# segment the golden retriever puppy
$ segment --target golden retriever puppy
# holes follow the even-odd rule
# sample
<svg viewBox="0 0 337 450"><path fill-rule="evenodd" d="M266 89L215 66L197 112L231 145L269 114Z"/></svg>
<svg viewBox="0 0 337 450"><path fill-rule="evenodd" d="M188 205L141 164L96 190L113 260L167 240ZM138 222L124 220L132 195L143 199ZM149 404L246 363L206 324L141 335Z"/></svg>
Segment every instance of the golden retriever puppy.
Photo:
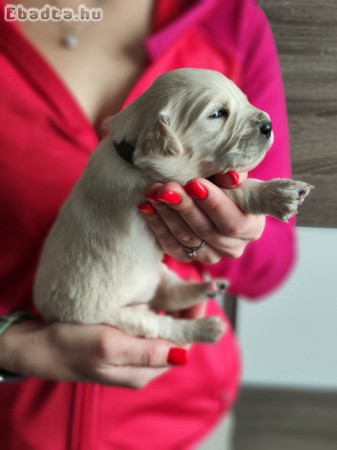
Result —
<svg viewBox="0 0 337 450"><path fill-rule="evenodd" d="M182 281L161 262L163 254L136 207L143 200L145 188L155 181L166 182L170 180L184 184L196 177L206 177L229 170L248 171L260 163L274 140L269 116L249 103L247 98L235 84L218 72L198 69L179 69L160 76L144 94L122 111L109 120L110 133L95 150L83 175L64 204L44 246L34 288L35 303L46 320L89 324L102 323L109 324L128 334L150 338L165 338L179 343L216 341L223 333L226 327L218 317L210 317L194 320L177 319L168 315L158 315L155 311L164 310L170 312L184 309L207 298L207 293L214 291L215 282L189 283ZM279 179L266 182L249 179L236 189L225 191L244 212L256 214L268 214L284 220L294 213L311 188L306 183Z"/></svg>

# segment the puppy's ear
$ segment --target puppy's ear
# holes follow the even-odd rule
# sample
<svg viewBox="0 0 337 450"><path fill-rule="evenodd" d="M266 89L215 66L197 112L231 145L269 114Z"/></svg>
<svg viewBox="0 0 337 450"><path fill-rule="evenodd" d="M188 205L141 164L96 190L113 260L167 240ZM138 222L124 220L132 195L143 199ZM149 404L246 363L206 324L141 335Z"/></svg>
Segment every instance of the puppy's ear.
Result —
<svg viewBox="0 0 337 450"><path fill-rule="evenodd" d="M174 156L178 156L183 152L183 148L177 136L170 127L169 121L168 117L163 114L160 114L159 119L155 123L150 131L146 131L143 138L140 139L140 145L144 154L149 155Z"/></svg>

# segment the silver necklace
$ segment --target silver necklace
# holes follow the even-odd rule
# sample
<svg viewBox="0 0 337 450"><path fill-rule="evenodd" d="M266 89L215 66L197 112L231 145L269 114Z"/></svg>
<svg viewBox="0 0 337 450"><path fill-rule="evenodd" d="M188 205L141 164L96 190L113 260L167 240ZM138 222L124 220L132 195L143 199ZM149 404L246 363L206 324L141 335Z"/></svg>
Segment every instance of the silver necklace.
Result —
<svg viewBox="0 0 337 450"><path fill-rule="evenodd" d="M58 0L54 0L55 5L60 11L64 11L65 17L64 19L60 21L62 28L61 36L59 42L63 48L70 49L70 50L75 49L79 46L79 36L88 26L91 22L90 20L69 20L69 15L73 14L79 17L81 13L79 9L77 10L73 7L65 6L61 6L60 1ZM95 17L96 17L95 21L97 21L97 17L99 17L99 10L103 11L102 7L105 1L106 0L95 0L94 5L90 8L82 4L77 6L78 8L84 6L87 11L85 17L87 18L91 11L95 9L96 11Z"/></svg>

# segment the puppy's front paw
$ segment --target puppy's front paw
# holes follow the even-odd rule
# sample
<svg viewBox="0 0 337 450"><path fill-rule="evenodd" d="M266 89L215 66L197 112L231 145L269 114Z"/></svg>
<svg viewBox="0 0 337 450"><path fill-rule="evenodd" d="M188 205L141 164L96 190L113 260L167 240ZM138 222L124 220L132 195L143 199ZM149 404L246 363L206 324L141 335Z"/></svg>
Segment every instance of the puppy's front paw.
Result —
<svg viewBox="0 0 337 450"><path fill-rule="evenodd" d="M267 214L271 215L285 222L294 214L297 214L298 206L301 205L314 187L304 182L287 179L275 179L268 182L268 196Z"/></svg>

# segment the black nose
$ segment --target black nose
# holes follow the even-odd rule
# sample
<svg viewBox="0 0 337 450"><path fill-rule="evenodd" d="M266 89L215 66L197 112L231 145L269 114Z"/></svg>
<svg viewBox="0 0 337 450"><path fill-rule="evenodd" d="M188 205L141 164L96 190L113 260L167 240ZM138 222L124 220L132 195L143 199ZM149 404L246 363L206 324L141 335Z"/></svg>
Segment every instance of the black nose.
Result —
<svg viewBox="0 0 337 450"><path fill-rule="evenodd" d="M266 121L261 125L260 129L261 133L267 138L269 138L271 135L272 129L272 125L270 121Z"/></svg>

